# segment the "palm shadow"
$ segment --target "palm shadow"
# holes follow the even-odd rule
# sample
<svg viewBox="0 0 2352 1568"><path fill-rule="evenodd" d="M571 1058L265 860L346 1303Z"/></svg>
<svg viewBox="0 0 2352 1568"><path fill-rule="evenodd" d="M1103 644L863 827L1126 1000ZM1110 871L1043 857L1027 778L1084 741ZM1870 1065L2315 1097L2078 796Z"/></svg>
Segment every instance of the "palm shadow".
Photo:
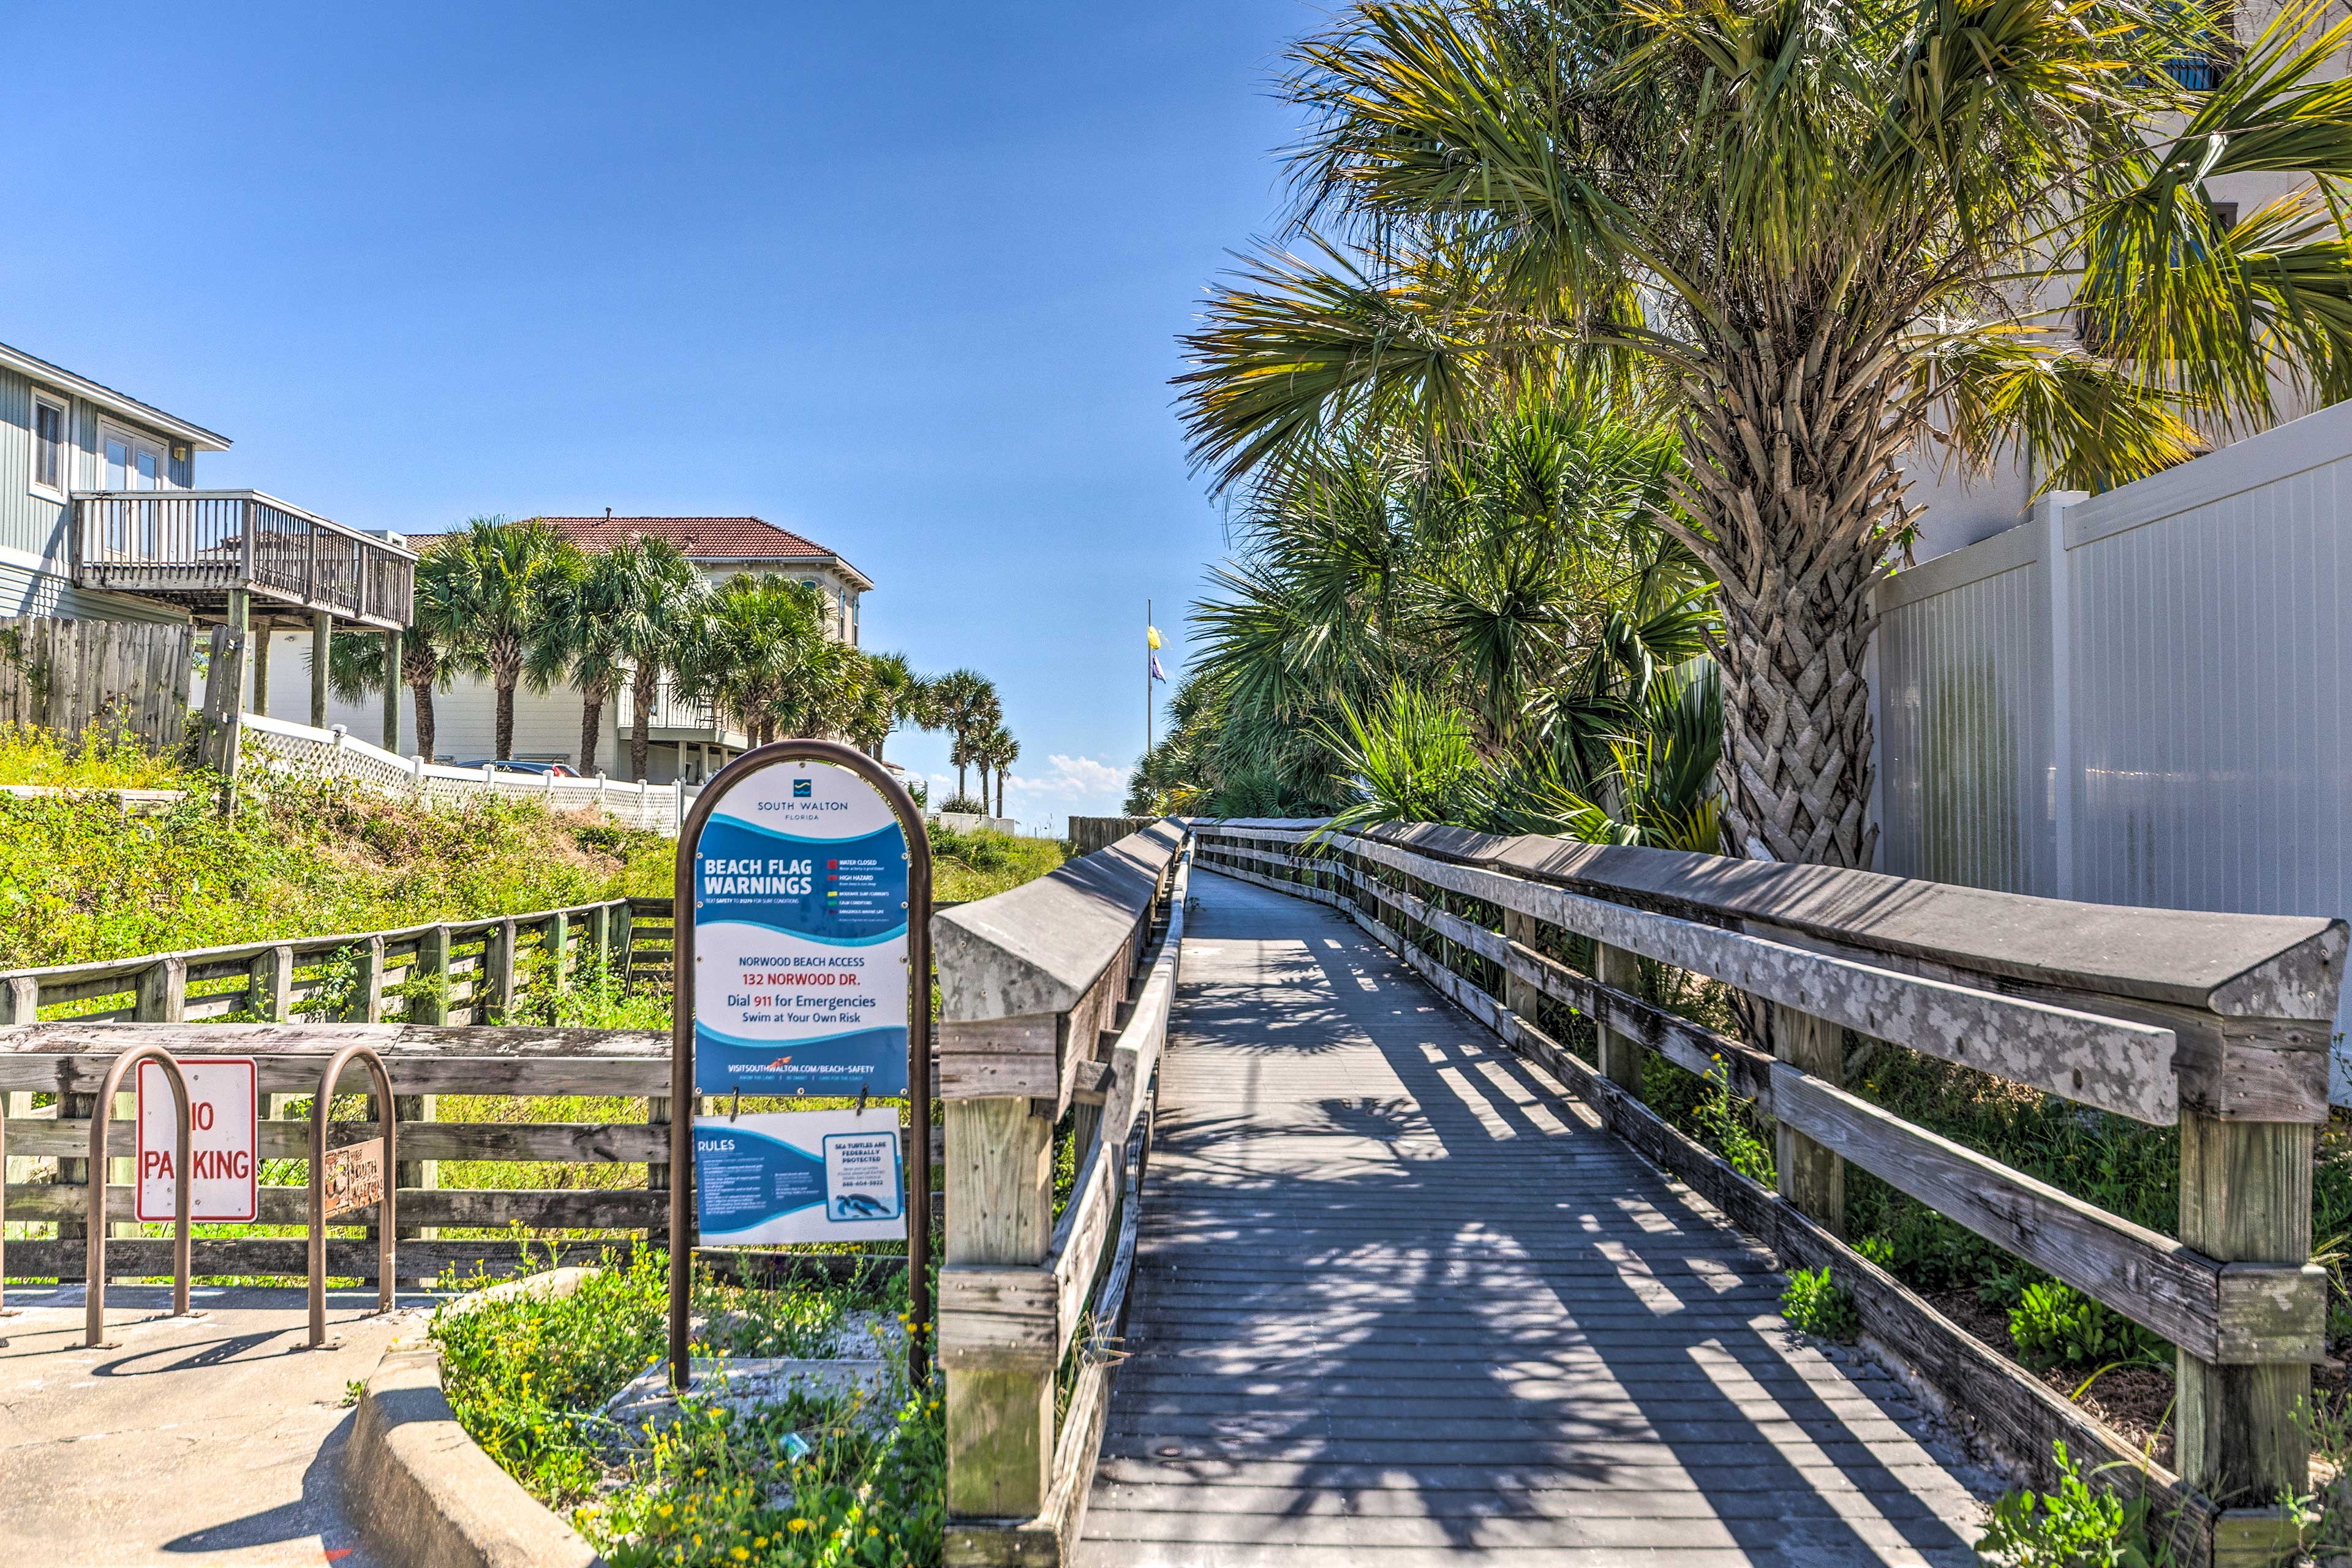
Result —
<svg viewBox="0 0 2352 1568"><path fill-rule="evenodd" d="M1116 1383L1088 1529L1089 1561L1132 1561L1135 1546L1355 1545L1459 1552L1535 1547L1711 1552L1727 1560L1780 1563L1975 1563L1974 1551L1948 1520L1970 1509L1966 1490L1916 1444L1888 1380L1828 1361L1781 1325L1770 1257L1685 1195L1341 916L1219 877L1188 940L1162 1089L1127 1360ZM1245 964L1192 961L1194 945L1253 944Z"/></svg>

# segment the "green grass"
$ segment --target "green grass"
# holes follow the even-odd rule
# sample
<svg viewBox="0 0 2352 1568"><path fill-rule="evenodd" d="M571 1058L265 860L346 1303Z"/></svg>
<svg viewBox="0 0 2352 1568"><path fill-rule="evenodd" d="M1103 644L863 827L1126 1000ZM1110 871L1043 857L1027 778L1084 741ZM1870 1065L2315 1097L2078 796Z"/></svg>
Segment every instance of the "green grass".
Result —
<svg viewBox="0 0 2352 1568"><path fill-rule="evenodd" d="M0 799L0 968L70 963L283 937L303 937L530 910L622 896L667 893L673 845L656 835L550 811L534 802L487 798L455 805L413 805L341 784L256 775L242 791L237 815L224 820L202 775L173 772L145 782L191 789L191 798L157 815L127 816L98 798Z"/></svg>
<svg viewBox="0 0 2352 1568"><path fill-rule="evenodd" d="M911 1390L898 1360L887 1418L857 1420L863 1401L796 1399L740 1418L703 1405L645 1447L628 1447L597 1410L631 1379L660 1360L666 1345L667 1257L643 1249L627 1263L590 1279L569 1298L512 1300L436 1315L445 1387L460 1424L499 1464L550 1506L563 1510L614 1568L654 1568L657 1564L933 1564L941 1559L945 1441L937 1387ZM896 1269L850 1284L796 1282L779 1289L742 1289L697 1279L694 1309L719 1327L696 1355L818 1355L827 1353L835 1329L856 1309L905 1312L905 1274Z"/></svg>
<svg viewBox="0 0 2352 1568"><path fill-rule="evenodd" d="M48 731L29 726L0 725L0 784L32 784L89 789L195 788L196 782L172 762L151 755L137 742L124 735L92 730L78 742L67 742Z"/></svg>
<svg viewBox="0 0 2352 1568"><path fill-rule="evenodd" d="M1068 845L1059 840L1014 837L985 829L967 833L935 826L929 833L934 860L934 899L942 903L969 901L989 897L1052 872L1066 860Z"/></svg>

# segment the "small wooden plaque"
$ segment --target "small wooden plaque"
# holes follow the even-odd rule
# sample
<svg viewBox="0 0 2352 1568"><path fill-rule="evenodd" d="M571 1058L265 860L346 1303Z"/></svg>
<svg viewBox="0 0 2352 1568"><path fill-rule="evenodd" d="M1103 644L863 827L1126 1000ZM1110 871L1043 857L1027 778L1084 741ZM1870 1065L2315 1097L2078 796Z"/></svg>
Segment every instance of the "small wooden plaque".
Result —
<svg viewBox="0 0 2352 1568"><path fill-rule="evenodd" d="M324 1214L328 1218L382 1203L385 1177L383 1138L379 1137L327 1151L324 1176Z"/></svg>

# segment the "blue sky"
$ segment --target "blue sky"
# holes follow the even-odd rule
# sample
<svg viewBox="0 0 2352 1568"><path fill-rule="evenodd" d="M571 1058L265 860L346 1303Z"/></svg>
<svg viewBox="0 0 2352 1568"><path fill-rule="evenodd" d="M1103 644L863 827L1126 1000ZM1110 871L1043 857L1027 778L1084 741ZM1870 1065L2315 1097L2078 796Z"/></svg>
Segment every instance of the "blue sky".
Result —
<svg viewBox="0 0 2352 1568"><path fill-rule="evenodd" d="M924 669L971 664L996 679L1024 752L1008 805L1027 822L1114 809L1143 735L1143 601L1156 598L1172 676L1185 659L1182 613L1224 542L1220 514L1188 471L1166 384L1203 283L1278 216L1289 114L1265 89L1282 44L1319 15L1294 0L1135 5L322 6L136 7L101 68L80 68L10 158L13 222L0 228L0 339L231 436L235 449L200 460L200 483L257 487L355 525L434 531L478 512L756 513L846 553L879 585L864 611L867 646L905 648ZM942 740L898 736L893 759L944 773Z"/></svg>

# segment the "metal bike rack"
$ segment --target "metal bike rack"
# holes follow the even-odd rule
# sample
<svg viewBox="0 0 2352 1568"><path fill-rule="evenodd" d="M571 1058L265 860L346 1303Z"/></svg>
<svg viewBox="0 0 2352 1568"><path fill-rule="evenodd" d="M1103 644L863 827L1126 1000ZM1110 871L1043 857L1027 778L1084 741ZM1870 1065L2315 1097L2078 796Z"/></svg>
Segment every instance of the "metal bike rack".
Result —
<svg viewBox="0 0 2352 1568"><path fill-rule="evenodd" d="M379 1215L379 1312L390 1311L394 1306L396 1131L393 1094L388 1070L377 1053L363 1044L352 1044L338 1051L328 1063L311 1109L309 1196L309 1348L320 1348L328 1342L325 1321L326 1233L325 1193L326 1140L333 1092L343 1071L355 1058L364 1061L372 1075L376 1091L384 1178Z"/></svg>
<svg viewBox="0 0 2352 1568"><path fill-rule="evenodd" d="M109 1348L104 1334L105 1258L108 1223L105 1213L109 1137L114 1098L129 1070L145 1059L161 1063L174 1091L176 1143L173 1316L188 1316L192 1255L191 1207L192 1103L187 1079L174 1056L159 1044L143 1044L123 1052L111 1062L93 1107L90 1127L85 1348Z"/></svg>

